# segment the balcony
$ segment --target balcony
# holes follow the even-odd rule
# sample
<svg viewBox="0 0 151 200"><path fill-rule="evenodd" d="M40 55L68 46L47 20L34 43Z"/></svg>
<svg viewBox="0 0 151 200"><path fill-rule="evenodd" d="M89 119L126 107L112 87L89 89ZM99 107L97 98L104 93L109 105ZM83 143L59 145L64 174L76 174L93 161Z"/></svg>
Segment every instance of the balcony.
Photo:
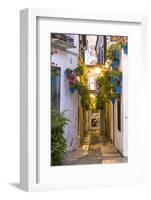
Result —
<svg viewBox="0 0 151 200"><path fill-rule="evenodd" d="M59 47L66 49L74 48L77 46L74 46L74 39L70 36L66 34L54 33L52 33L52 39L51 43L56 46Z"/></svg>

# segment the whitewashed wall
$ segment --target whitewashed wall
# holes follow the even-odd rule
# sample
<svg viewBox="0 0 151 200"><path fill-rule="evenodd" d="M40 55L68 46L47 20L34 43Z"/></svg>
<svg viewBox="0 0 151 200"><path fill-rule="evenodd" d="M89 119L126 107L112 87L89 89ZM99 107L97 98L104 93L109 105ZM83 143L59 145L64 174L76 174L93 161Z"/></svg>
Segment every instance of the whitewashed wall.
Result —
<svg viewBox="0 0 151 200"><path fill-rule="evenodd" d="M74 94L72 94L70 93L69 88L68 81L65 75L65 69L68 68L75 69L73 68L77 67L78 59L78 50L79 44L78 39L78 35L76 35L74 36L76 48L70 49L69 49L66 51L55 47L54 49L58 52L52 56L52 62L56 63L59 66L57 67L61 67L61 79L60 98L60 111L62 111L66 110L66 117L71 121L66 126L64 130L65 130L65 138L67 139L68 145L68 150L70 151L76 149L78 144L77 145L78 121L78 95L76 91ZM71 52L71 53L69 52L70 50Z"/></svg>
<svg viewBox="0 0 151 200"><path fill-rule="evenodd" d="M114 139L115 143L115 148L121 152L123 156L128 156L128 134L127 119L125 119L125 116L127 116L128 103L127 90L128 86L127 79L128 61L128 55L124 54L123 49L122 52L121 59L120 68L123 72L123 77L122 94L121 111L121 117L122 121L121 126L121 132L119 132L117 125L117 102L115 105L114 114L115 124L114 129L115 127L115 132Z"/></svg>

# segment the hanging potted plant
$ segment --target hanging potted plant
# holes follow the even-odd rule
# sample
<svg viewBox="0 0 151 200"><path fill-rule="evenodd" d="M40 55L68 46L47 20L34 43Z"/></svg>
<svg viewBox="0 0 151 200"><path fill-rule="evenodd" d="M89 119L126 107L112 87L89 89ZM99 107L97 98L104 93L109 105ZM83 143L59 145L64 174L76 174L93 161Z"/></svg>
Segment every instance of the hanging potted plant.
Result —
<svg viewBox="0 0 151 200"><path fill-rule="evenodd" d="M69 90L71 94L74 94L75 90L75 86L71 84L69 86Z"/></svg>
<svg viewBox="0 0 151 200"><path fill-rule="evenodd" d="M125 45L123 47L124 54L128 54L128 47L129 46Z"/></svg>
<svg viewBox="0 0 151 200"><path fill-rule="evenodd" d="M112 44L108 47L107 52L107 58L113 61L116 59L119 60L120 59L121 51L121 44L119 43L114 43L116 44Z"/></svg>
<svg viewBox="0 0 151 200"><path fill-rule="evenodd" d="M112 62L111 66L113 70L114 69L117 69L119 67L120 63L121 49L121 44L119 43L114 43L116 44L112 44L108 47L107 52L107 59L111 60Z"/></svg>
<svg viewBox="0 0 151 200"><path fill-rule="evenodd" d="M112 62L111 66L113 70L118 69L120 63L119 60L116 60Z"/></svg>
<svg viewBox="0 0 151 200"><path fill-rule="evenodd" d="M68 79L69 83L69 87L70 93L74 94L73 93L75 92L76 86L76 77L73 73L69 75Z"/></svg>
<svg viewBox="0 0 151 200"><path fill-rule="evenodd" d="M121 86L118 84L117 83L115 90L116 94L119 95L120 95L121 91Z"/></svg>
<svg viewBox="0 0 151 200"><path fill-rule="evenodd" d="M118 60L120 60L120 51L118 50L114 50L113 53L114 58Z"/></svg>
<svg viewBox="0 0 151 200"><path fill-rule="evenodd" d="M124 53L124 54L128 54L128 38L126 37L124 37L121 42L121 45L123 49Z"/></svg>
<svg viewBox="0 0 151 200"><path fill-rule="evenodd" d="M68 79L69 77L72 73L72 69L68 68L65 70L65 74Z"/></svg>

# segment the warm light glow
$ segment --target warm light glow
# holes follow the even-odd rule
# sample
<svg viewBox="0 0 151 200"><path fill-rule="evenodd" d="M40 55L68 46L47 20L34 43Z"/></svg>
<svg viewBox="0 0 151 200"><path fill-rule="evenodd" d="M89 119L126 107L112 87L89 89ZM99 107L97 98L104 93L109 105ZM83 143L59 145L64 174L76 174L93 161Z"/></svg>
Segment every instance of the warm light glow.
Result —
<svg viewBox="0 0 151 200"><path fill-rule="evenodd" d="M105 63L104 67L106 68L104 69L109 69L111 66L112 61L111 60L107 60Z"/></svg>
<svg viewBox="0 0 151 200"><path fill-rule="evenodd" d="M100 70L100 76L103 76L103 71L104 71L102 67Z"/></svg>
<svg viewBox="0 0 151 200"><path fill-rule="evenodd" d="M99 67L96 67L95 70L95 74L98 75L100 74L101 70Z"/></svg>
<svg viewBox="0 0 151 200"><path fill-rule="evenodd" d="M90 97L94 99L95 99L95 95L94 94L90 94Z"/></svg>

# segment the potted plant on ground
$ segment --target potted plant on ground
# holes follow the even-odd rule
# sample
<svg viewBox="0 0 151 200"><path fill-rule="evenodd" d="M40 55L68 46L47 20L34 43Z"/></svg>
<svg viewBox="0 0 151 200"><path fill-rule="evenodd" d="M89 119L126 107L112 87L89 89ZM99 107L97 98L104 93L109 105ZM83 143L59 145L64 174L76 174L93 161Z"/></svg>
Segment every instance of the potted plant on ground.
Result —
<svg viewBox="0 0 151 200"><path fill-rule="evenodd" d="M67 142L65 138L64 137L64 127L69 121L65 116L65 111L61 112L61 113L58 111L53 107L51 109L51 164L52 166L61 165L62 162L67 151Z"/></svg>

